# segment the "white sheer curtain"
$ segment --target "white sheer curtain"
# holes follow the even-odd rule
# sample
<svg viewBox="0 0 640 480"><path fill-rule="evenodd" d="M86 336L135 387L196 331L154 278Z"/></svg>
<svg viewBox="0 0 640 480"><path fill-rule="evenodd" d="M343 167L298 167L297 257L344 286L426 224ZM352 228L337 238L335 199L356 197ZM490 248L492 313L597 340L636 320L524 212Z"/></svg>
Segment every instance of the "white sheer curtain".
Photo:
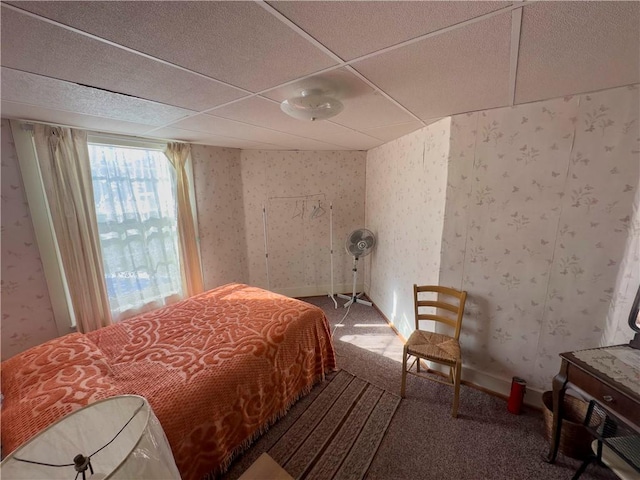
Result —
<svg viewBox="0 0 640 480"><path fill-rule="evenodd" d="M86 332L111 324L111 318L103 271L93 199L93 192L86 136L86 132L68 128L34 125L34 140L39 164L62 264L68 287L77 327L80 332Z"/></svg>
<svg viewBox="0 0 640 480"><path fill-rule="evenodd" d="M160 150L88 143L86 131L34 124L34 139L37 157L61 263L60 269L65 279L78 330L86 333L121 319L174 302L202 291L202 276L189 194L189 183L185 165L189 158L189 145L170 145L166 153Z"/></svg>
<svg viewBox="0 0 640 480"><path fill-rule="evenodd" d="M178 233L175 173L163 152L150 150L89 144L96 213L107 288L112 317L117 320L179 300L183 293L178 243Z"/></svg>

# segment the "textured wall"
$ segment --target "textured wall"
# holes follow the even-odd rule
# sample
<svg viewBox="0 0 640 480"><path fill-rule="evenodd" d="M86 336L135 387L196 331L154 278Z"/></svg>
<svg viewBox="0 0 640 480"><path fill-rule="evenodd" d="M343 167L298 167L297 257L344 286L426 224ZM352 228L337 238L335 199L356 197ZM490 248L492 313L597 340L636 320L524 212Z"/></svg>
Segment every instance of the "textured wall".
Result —
<svg viewBox="0 0 640 480"><path fill-rule="evenodd" d="M407 339L414 327L413 300L412 284L438 284L447 176L447 160L449 152L450 119L444 119L423 129L369 151L367 157L366 224L377 236L378 244L373 254L369 257L370 267L367 271L368 292L371 298Z"/></svg>
<svg viewBox="0 0 640 480"><path fill-rule="evenodd" d="M599 345L629 230L634 192L638 183L638 88L624 88L453 117L449 179L441 280L466 289L470 294L462 337L467 365L501 378L519 375L536 388L547 388L559 365L558 352Z"/></svg>
<svg viewBox="0 0 640 480"><path fill-rule="evenodd" d="M1 279L2 292L1 355L4 360L28 348L58 336L46 283L24 190L17 157L8 120L2 119L0 128L1 136L1 189L2 193L1 214Z"/></svg>
<svg viewBox="0 0 640 480"><path fill-rule="evenodd" d="M561 205L562 212L555 244L554 257L538 349L533 381L538 385L548 385L558 366L557 352L597 346L601 339L609 306L614 294L617 274L622 260L631 222L633 199L640 175L640 152L639 91L636 87L622 88L581 96L579 108L574 116L577 120L574 144Z"/></svg>
<svg viewBox="0 0 640 480"><path fill-rule="evenodd" d="M631 307L640 283L640 188L637 188L633 208L633 213L629 227L629 232L624 255L620 264L615 287L609 307L605 329L600 344L604 346L626 343L633 338L635 332L631 330L628 323Z"/></svg>
<svg viewBox="0 0 640 480"><path fill-rule="evenodd" d="M240 150L198 145L192 145L192 156L194 172L194 184L198 215L198 224L205 290L232 282L246 283L248 279L244 223L243 194L240 171Z"/></svg>
<svg viewBox="0 0 640 480"><path fill-rule="evenodd" d="M338 290L341 285L351 285L351 260L344 251L344 240L349 232L364 225L365 174L366 152L333 151L303 152L242 150L241 165L249 282L254 285L267 287L264 243L263 204L267 212L267 226L270 286L272 290L293 295L310 295L327 293L330 284L329 203L333 203L334 281Z"/></svg>
<svg viewBox="0 0 640 480"><path fill-rule="evenodd" d="M634 86L518 106L458 115L367 152L367 226L378 234L379 245L371 259L368 293L405 337L412 330L411 284L436 282L470 292L461 336L466 366L500 380L510 381L512 374L524 377L532 388L547 389L559 369L558 353L623 340L629 336L622 325L638 284L638 225L632 207L640 170L639 153L638 86ZM446 188L446 202L437 192Z"/></svg>

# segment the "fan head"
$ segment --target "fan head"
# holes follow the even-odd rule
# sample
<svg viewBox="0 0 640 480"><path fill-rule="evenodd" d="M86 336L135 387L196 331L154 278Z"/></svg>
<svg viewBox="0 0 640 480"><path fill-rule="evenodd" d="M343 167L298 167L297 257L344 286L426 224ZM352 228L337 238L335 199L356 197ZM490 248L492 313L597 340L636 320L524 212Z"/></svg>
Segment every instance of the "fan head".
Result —
<svg viewBox="0 0 640 480"><path fill-rule="evenodd" d="M345 246L347 253L357 258L370 254L376 243L375 235L370 230L362 228L355 230L348 235L345 242Z"/></svg>

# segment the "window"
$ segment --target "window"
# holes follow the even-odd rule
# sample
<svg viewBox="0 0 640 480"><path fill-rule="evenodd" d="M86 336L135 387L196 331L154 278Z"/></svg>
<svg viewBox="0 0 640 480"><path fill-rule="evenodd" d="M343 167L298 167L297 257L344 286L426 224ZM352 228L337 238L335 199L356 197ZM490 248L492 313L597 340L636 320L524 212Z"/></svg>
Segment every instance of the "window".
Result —
<svg viewBox="0 0 640 480"><path fill-rule="evenodd" d="M93 143L89 141L89 150L95 205L108 296L113 319L117 320L146 309L157 307L182 296L182 283L178 242L175 170L163 152L159 150Z"/></svg>
<svg viewBox="0 0 640 480"><path fill-rule="evenodd" d="M64 335L75 329L82 332L95 330L109 323L105 309L111 310L111 320L115 321L203 292L190 148L188 144L153 140L10 120L11 127L53 310L58 334ZM103 293L96 282L96 269L103 269L107 287ZM95 215L101 226L84 225ZM93 188L87 197L87 184ZM103 260L96 266L97 257Z"/></svg>

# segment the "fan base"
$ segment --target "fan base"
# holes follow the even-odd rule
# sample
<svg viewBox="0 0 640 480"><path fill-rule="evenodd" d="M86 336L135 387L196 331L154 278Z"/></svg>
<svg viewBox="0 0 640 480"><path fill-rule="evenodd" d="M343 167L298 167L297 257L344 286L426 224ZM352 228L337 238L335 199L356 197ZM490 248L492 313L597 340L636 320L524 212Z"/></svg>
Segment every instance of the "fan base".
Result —
<svg viewBox="0 0 640 480"><path fill-rule="evenodd" d="M354 303L358 303L363 304L369 306L373 306L372 302L367 301L360 298L364 293L365 292L362 292L358 294L353 296L349 296L342 294L337 294L338 297L344 299L349 300L348 302L344 304L345 309Z"/></svg>

